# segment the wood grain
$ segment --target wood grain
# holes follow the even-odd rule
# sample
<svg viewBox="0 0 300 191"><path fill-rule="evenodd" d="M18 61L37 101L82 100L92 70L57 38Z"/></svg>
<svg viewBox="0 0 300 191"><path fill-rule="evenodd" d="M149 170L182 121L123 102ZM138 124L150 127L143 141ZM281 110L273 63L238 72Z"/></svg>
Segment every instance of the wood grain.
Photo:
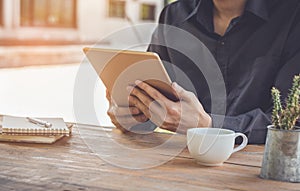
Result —
<svg viewBox="0 0 300 191"><path fill-rule="evenodd" d="M66 137L59 141L51 145L16 143L0 143L0 178L1 190L114 190L299 190L300 185L296 184L266 180L258 178L264 146L255 146L249 145L246 149L235 154L221 167L205 167L197 165L185 147L177 156L167 156L173 153L162 149L161 147L151 156L146 155L142 157L137 154L133 154L127 157L120 157L127 154L122 151L122 147L112 146L111 141L127 148L139 151L155 148L162 144L166 143L172 135L155 133L147 135L130 134L121 134L119 131L109 128L93 127L81 125L73 129L73 133L71 137ZM124 164L134 163L143 165L152 160L158 159L164 160L165 156L173 158L160 165L151 168L136 170L115 166L112 162L105 162L100 155L92 151L93 148L85 143L91 144L94 143L94 147L99 148L104 154L116 157L119 162L124 162ZM170 143L167 148L171 150L175 150L185 142L185 136L177 136ZM89 140L84 139L90 136Z"/></svg>

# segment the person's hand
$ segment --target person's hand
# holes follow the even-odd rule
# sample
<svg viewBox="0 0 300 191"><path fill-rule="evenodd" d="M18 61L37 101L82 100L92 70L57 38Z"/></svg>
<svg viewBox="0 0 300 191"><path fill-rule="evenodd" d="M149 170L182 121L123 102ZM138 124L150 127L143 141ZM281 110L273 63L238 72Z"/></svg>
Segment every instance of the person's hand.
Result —
<svg viewBox="0 0 300 191"><path fill-rule="evenodd" d="M210 127L212 122L211 117L205 112L203 107L195 95L191 92L185 90L176 83L172 83L172 89L176 92L178 97L180 101L176 102L171 101L163 95L157 90L146 83L140 81L136 81L136 87L128 86L127 88L131 95L129 99L131 103L141 111L148 118L154 123L161 128L175 132L186 133L187 129L195 127Z"/></svg>
<svg viewBox="0 0 300 191"><path fill-rule="evenodd" d="M106 97L109 102L109 108L107 112L107 113L111 120L114 125L123 132L125 132L129 131L131 127L138 124L139 123L146 122L148 119L139 109L133 106L125 107L118 107L113 101L108 91L106 91Z"/></svg>

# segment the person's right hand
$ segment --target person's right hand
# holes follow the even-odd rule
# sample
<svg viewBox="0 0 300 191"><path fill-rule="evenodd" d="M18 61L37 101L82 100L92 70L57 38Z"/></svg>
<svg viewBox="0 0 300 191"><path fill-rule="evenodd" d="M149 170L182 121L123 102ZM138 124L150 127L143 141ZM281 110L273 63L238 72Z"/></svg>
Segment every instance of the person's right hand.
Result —
<svg viewBox="0 0 300 191"><path fill-rule="evenodd" d="M107 113L110 118L112 123L119 129L123 132L125 132L129 131L131 127L144 122L148 121L148 118L137 108L133 106L125 107L118 107L111 98L111 96L107 90L106 91L106 97L109 102L109 108L107 112ZM132 104L128 103L130 104L128 105L134 105Z"/></svg>

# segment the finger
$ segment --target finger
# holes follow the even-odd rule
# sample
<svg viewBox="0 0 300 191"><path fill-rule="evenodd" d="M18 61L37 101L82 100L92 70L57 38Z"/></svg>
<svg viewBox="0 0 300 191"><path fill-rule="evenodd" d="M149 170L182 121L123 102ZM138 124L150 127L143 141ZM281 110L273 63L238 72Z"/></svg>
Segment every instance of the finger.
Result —
<svg viewBox="0 0 300 191"><path fill-rule="evenodd" d="M143 112L145 116L158 126L159 126L164 123L164 121L166 114L166 108L163 108L157 101L153 101L150 105L149 108L142 103L141 102L139 99L133 96L131 96L131 100L132 99L135 101L131 101L136 103L136 107L138 107Z"/></svg>
<svg viewBox="0 0 300 191"><path fill-rule="evenodd" d="M151 115L149 111L149 107L148 107L136 97L134 96L130 96L129 99L130 102L134 104L134 106L140 110L146 117L151 118Z"/></svg>
<svg viewBox="0 0 300 191"><path fill-rule="evenodd" d="M149 119L143 114L139 114L141 115L136 115L132 117L138 122L143 123L147 121Z"/></svg>
<svg viewBox="0 0 300 191"><path fill-rule="evenodd" d="M117 126L121 126L123 128L127 129L127 130L131 128L131 127L140 123L146 122L149 119L143 114L136 116L115 116L110 119L112 119L112 123L116 125Z"/></svg>
<svg viewBox="0 0 300 191"><path fill-rule="evenodd" d="M128 101L130 107L135 107L135 104L131 98L130 100L130 96L129 94Z"/></svg>
<svg viewBox="0 0 300 191"><path fill-rule="evenodd" d="M132 118L134 117L128 116L119 116L111 115L110 117L113 124L117 126L121 126L122 128L126 128L126 129L130 128L130 125L133 125L133 121L136 121Z"/></svg>
<svg viewBox="0 0 300 191"><path fill-rule="evenodd" d="M106 97L109 102L111 100L111 96L107 88L106 91Z"/></svg>
<svg viewBox="0 0 300 191"><path fill-rule="evenodd" d="M138 103L138 99L137 101L135 96L132 97L132 99L130 95L128 99L128 100L130 108L132 108L133 112L132 110L133 115L138 115L142 113L143 113L143 111L142 111L137 107L136 106L136 105L144 109L145 112L146 107L145 109L144 105L141 105L141 103Z"/></svg>
<svg viewBox="0 0 300 191"><path fill-rule="evenodd" d="M138 99L133 101L137 102L135 104L136 108L137 107L150 119L158 124L162 124L163 122L164 117L168 111L166 110L171 110L172 112L172 108L170 109L166 109L169 108L170 108L171 105L175 105L174 104L172 101L168 100L167 103L162 102L164 101L159 100L155 100L144 93L140 89L139 87L132 89L132 94L134 94L134 95L132 99ZM146 108L142 108L145 106L146 106ZM140 107L139 105L140 103Z"/></svg>
<svg viewBox="0 0 300 191"><path fill-rule="evenodd" d="M116 126L117 129L119 129L124 133L130 131L130 128L135 125L139 123L143 123L149 120L148 119L144 114L142 114L134 116L116 116L110 113L109 115L112 123Z"/></svg>
<svg viewBox="0 0 300 191"><path fill-rule="evenodd" d="M194 95L192 92L188 91L187 91L176 83L177 82L173 82L172 85L172 87L176 92L179 98L179 99L187 101L191 101Z"/></svg>
<svg viewBox="0 0 300 191"><path fill-rule="evenodd" d="M150 116L152 116L151 114L162 115L165 113L167 106L169 106L173 104L174 103L170 100L166 98L154 88L153 88L145 83L143 83L147 86L148 86L154 90L158 92L157 93L164 97L165 98L161 99L157 96L156 98L158 99L154 99L148 95L147 96L147 92L143 93L143 89L142 91L139 87L133 88L132 93L135 96L147 107L149 111L150 109Z"/></svg>
<svg viewBox="0 0 300 191"><path fill-rule="evenodd" d="M121 132L125 134L126 133L130 132L130 131L120 126L115 125L116 129L120 130Z"/></svg>
<svg viewBox="0 0 300 191"><path fill-rule="evenodd" d="M134 107L119 107L114 106L110 107L108 111L108 115L121 116L126 116L137 115L141 114L141 112L138 108Z"/></svg>
<svg viewBox="0 0 300 191"><path fill-rule="evenodd" d="M169 103L173 101L171 101L166 97L162 94L156 89L146 83L145 83L141 81L138 80L135 82L137 86L138 87L142 90L154 100L155 100L160 103L169 104L171 104ZM152 101L149 103L148 101L147 105L149 106L149 105Z"/></svg>
<svg viewBox="0 0 300 191"><path fill-rule="evenodd" d="M148 107L149 108L151 103L154 101L153 98L152 98L145 92L139 88L137 87L128 86L127 89L130 93L133 97L134 96L140 100L143 104L144 105ZM134 103L135 105L139 103ZM134 100L132 99L131 99L132 101Z"/></svg>
<svg viewBox="0 0 300 191"><path fill-rule="evenodd" d="M141 111L142 110L140 110L136 107L132 106L128 108L130 109L130 111L133 116L143 114Z"/></svg>
<svg viewBox="0 0 300 191"><path fill-rule="evenodd" d="M117 128L122 129L126 129L124 130L129 131L132 126L135 126L133 125L137 122L134 123L133 121L135 121L135 119L131 120L130 120L126 117L114 117L116 118L111 118L111 121Z"/></svg>
<svg viewBox="0 0 300 191"><path fill-rule="evenodd" d="M173 132L177 132L177 128L173 126L169 126L169 125L164 123L159 127L162 129L167 130Z"/></svg>
<svg viewBox="0 0 300 191"><path fill-rule="evenodd" d="M116 105L115 101L112 99L111 95L108 90L107 88L106 91L106 99L108 100L110 107L112 105Z"/></svg>

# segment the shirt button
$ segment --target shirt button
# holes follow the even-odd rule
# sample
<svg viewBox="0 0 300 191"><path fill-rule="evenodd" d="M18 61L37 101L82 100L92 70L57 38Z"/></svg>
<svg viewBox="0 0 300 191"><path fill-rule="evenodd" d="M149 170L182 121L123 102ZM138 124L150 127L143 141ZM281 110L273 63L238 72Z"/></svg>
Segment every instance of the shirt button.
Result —
<svg viewBox="0 0 300 191"><path fill-rule="evenodd" d="M225 45L225 41L222 39L223 40L219 40L218 43L223 46Z"/></svg>

